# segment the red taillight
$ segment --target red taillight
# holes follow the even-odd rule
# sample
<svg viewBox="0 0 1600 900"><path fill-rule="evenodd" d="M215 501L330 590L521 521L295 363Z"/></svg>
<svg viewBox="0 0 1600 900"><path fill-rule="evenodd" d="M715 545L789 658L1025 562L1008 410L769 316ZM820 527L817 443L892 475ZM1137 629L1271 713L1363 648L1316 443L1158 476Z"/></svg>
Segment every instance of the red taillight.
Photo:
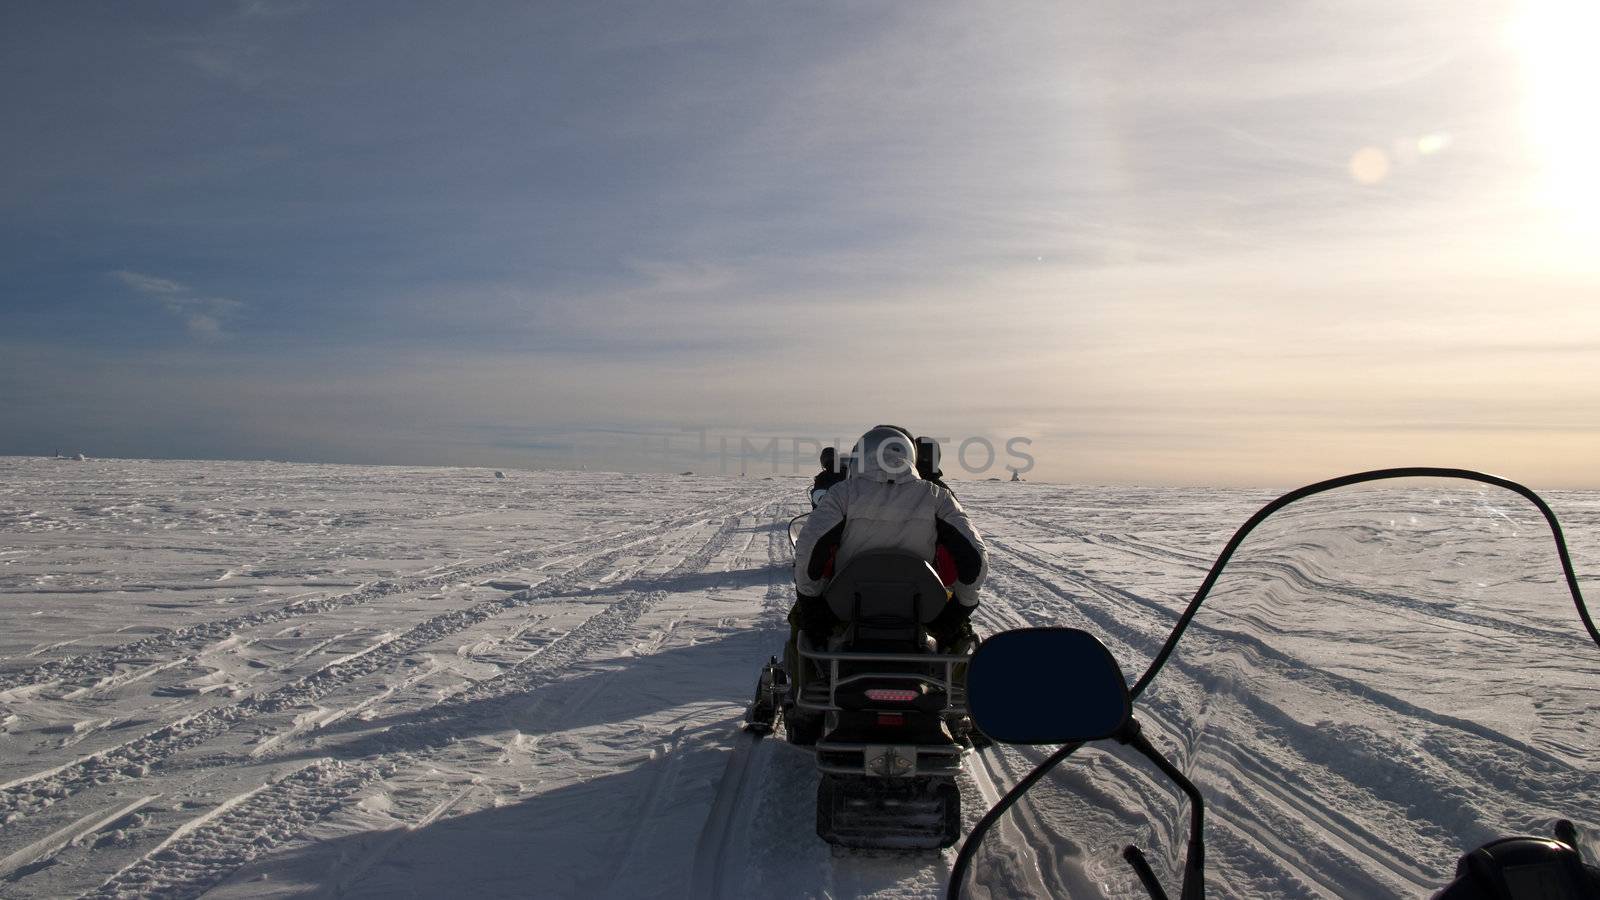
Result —
<svg viewBox="0 0 1600 900"><path fill-rule="evenodd" d="M905 722L904 714L900 713L889 713L881 712L877 714L877 725L903 726Z"/></svg>
<svg viewBox="0 0 1600 900"><path fill-rule="evenodd" d="M877 702L885 702L908 703L914 701L919 695L917 691L905 689L886 689L876 688L866 690L865 693L868 699Z"/></svg>

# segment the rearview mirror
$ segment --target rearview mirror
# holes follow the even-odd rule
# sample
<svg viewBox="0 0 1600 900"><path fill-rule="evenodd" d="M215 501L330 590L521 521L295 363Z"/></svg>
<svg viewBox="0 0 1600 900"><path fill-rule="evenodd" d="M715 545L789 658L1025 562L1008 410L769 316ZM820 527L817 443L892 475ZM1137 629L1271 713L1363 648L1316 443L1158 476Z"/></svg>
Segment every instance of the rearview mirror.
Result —
<svg viewBox="0 0 1600 900"><path fill-rule="evenodd" d="M975 726L994 741L1015 744L1061 744L1111 738L1131 717L1131 701L1121 669L1107 648L1092 634L1073 628L1031 628L1000 632L984 640L970 661L967 679L967 699Z"/></svg>

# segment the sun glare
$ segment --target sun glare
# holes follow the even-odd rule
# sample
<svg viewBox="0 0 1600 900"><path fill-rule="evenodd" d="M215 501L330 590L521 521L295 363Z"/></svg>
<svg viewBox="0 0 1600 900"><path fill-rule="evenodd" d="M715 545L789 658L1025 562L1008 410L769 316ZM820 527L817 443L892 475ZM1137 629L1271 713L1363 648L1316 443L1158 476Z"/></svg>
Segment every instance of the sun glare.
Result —
<svg viewBox="0 0 1600 900"><path fill-rule="evenodd" d="M1593 0L1532 0L1513 27L1513 37L1521 56L1526 76L1525 112L1529 134L1543 172L1541 191L1547 203L1561 211L1571 224L1600 232L1600 117L1596 117L1596 90L1600 85L1600 4Z"/></svg>

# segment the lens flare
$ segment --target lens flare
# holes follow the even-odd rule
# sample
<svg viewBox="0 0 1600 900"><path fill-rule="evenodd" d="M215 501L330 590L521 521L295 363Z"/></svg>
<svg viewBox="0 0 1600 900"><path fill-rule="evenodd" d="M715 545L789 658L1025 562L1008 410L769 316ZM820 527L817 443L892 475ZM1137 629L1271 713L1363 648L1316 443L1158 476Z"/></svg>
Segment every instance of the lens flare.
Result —
<svg viewBox="0 0 1600 900"><path fill-rule="evenodd" d="M1374 185L1383 181L1390 173L1391 163L1388 155L1381 148L1369 146L1355 152L1349 162L1349 171L1355 181L1364 185Z"/></svg>

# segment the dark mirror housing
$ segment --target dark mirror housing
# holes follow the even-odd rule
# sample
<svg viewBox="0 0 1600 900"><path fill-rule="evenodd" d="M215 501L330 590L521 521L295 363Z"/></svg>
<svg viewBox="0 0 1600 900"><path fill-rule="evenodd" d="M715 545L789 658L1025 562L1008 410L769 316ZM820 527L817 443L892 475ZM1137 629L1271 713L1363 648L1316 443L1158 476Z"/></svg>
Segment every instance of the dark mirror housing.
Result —
<svg viewBox="0 0 1600 900"><path fill-rule="evenodd" d="M1096 637L1079 629L1057 627L1020 629L997 633L983 641L970 662L967 678L968 705L975 725L993 741L1016 744L1064 744L1109 738L1121 730L1131 716L1131 701L1127 685L1116 659Z"/></svg>

